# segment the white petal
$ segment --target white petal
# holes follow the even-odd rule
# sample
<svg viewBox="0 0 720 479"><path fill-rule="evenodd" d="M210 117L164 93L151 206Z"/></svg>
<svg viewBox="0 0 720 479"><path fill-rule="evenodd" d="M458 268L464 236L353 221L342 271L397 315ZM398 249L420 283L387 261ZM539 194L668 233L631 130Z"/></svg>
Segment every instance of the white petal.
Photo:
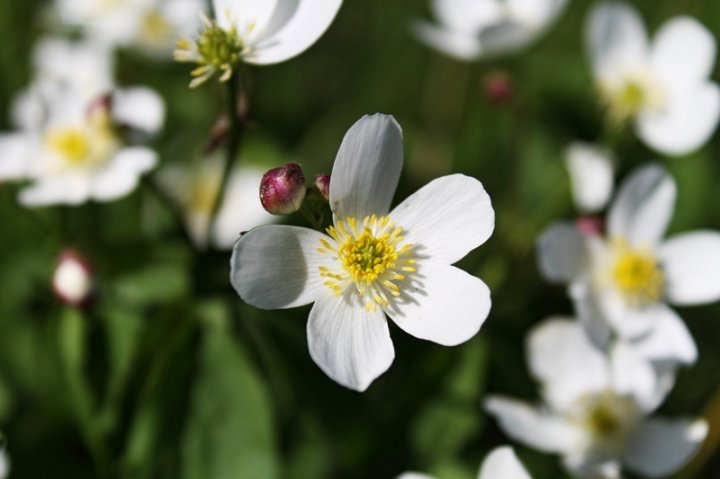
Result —
<svg viewBox="0 0 720 479"><path fill-rule="evenodd" d="M673 213L676 195L676 185L673 179L664 168L655 164L649 164L635 170L621 185L608 214L608 236L611 240L617 238L629 241L631 246L638 247L654 247L662 237Z"/></svg>
<svg viewBox="0 0 720 479"><path fill-rule="evenodd" d="M10 461L8 457L7 453L4 447L0 449L0 479L5 479L8 477L10 470Z"/></svg>
<svg viewBox="0 0 720 479"><path fill-rule="evenodd" d="M212 0L213 9L215 18L220 26L226 29L231 28L234 24L241 35L247 30L250 25L254 23L256 29L264 29L269 22L275 10L279 0L265 0L261 1L251 0Z"/></svg>
<svg viewBox="0 0 720 479"><path fill-rule="evenodd" d="M424 261L417 264L417 272L410 275L399 283L401 296L394 299L386 312L401 329L418 338L432 341L447 346L457 345L473 337L479 330L489 313L491 302L489 289L481 280L453 266Z"/></svg>
<svg viewBox="0 0 720 479"><path fill-rule="evenodd" d="M531 331L527 341L527 353L529 367L532 373L543 385L545 398L557 410L564 410L585 394L601 391L608 387L610 380L608 364L603 353L591 343L580 323L569 319L554 318L545 321Z"/></svg>
<svg viewBox="0 0 720 479"><path fill-rule="evenodd" d="M32 164L37 154L35 152L37 145L37 140L30 135L21 133L14 133L12 134L0 134L0 179L5 180L16 180L24 178L29 174L32 168Z"/></svg>
<svg viewBox="0 0 720 479"><path fill-rule="evenodd" d="M576 205L582 212L596 212L605 207L613 190L614 176L614 159L611 152L594 144L575 142L566 149L566 166L570 176L573 198Z"/></svg>
<svg viewBox="0 0 720 479"><path fill-rule="evenodd" d="M278 63L299 55L315 43L329 27L336 15L342 3L342 0L278 0L278 4L274 15L282 17L282 26L276 31L256 44L254 50L243 60L249 63L264 65ZM268 27L269 31L274 30L276 24L274 18Z"/></svg>
<svg viewBox="0 0 720 479"><path fill-rule="evenodd" d="M572 283L568 290L569 295L573 302L578 319L585 329L592 343L601 349L605 348L612 336L613 331L604 316L596 298L594 297L593 289L584 277Z"/></svg>
<svg viewBox="0 0 720 479"><path fill-rule="evenodd" d="M631 344L623 341L619 341L613 345L610 351L610 360L612 372L612 387L619 395L632 397L644 412L648 413L655 409L664 399L665 389L659 389L656 374L650 363L635 350Z"/></svg>
<svg viewBox="0 0 720 479"><path fill-rule="evenodd" d="M90 195L90 178L84 174L69 174L56 177L40 179L19 192L19 202L26 206L43 206L55 204L63 204L76 205L84 202L88 200Z"/></svg>
<svg viewBox="0 0 720 479"><path fill-rule="evenodd" d="M411 31L420 41L439 52L460 60L467 61L471 61L479 59L485 51L476 34L465 32L466 31L453 30L422 20L416 20L411 25Z"/></svg>
<svg viewBox="0 0 720 479"><path fill-rule="evenodd" d="M662 77L663 81L677 85L684 85L695 86L709 77L715 60L716 48L714 37L709 30L693 18L687 17L676 17L663 24L654 38L651 56L651 65L654 72Z"/></svg>
<svg viewBox="0 0 720 479"><path fill-rule="evenodd" d="M560 283L568 283L577 278L588 265L588 254L585 239L574 224L564 223L554 223L542 233L537 242L537 255L540 272L547 281Z"/></svg>
<svg viewBox="0 0 720 479"><path fill-rule="evenodd" d="M258 192L260 183L264 170L248 165L233 169L228 180L228 184L224 198L213 227L213 243L220 249L230 249L239 237L240 233L250 230L254 227L277 222L278 217L270 214L262 206Z"/></svg>
<svg viewBox="0 0 720 479"><path fill-rule="evenodd" d="M309 352L313 360L331 379L348 388L359 391L364 391L370 383L388 369L394 358L394 350L384 312L379 309L373 312L367 312L359 302L352 303L350 295L340 296L330 294L320 296L311 310L307 325L307 332Z"/></svg>
<svg viewBox="0 0 720 479"><path fill-rule="evenodd" d="M496 448L488 454L482 464L478 475L478 479L532 479L516 456L512 448L508 446L504 446Z"/></svg>
<svg viewBox="0 0 720 479"><path fill-rule="evenodd" d="M494 416L505 433L512 438L526 445L544 452L557 452L562 453L573 450L583 439L583 434L578 428L561 418L531 407L523 402L498 396L492 396L484 402L484 408L489 414Z"/></svg>
<svg viewBox="0 0 720 479"><path fill-rule="evenodd" d="M679 362L685 364L693 364L697 358L697 347L687 327L680 317L669 308L665 308L662 314L656 315L655 324L649 334L633 342L638 353L651 361L672 366Z"/></svg>
<svg viewBox="0 0 720 479"><path fill-rule="evenodd" d="M97 173L92 181L91 194L94 199L101 201L108 201L120 198L132 192L136 188L142 174L151 169L157 164L157 155L153 150L143 147L129 147L119 151L106 167Z"/></svg>
<svg viewBox="0 0 720 479"><path fill-rule="evenodd" d="M406 472L395 478L398 479L436 479L432 476L425 474L414 472Z"/></svg>
<svg viewBox="0 0 720 479"><path fill-rule="evenodd" d="M435 179L420 189L394 208L390 215L398 227L402 227L407 242L414 245L413 251L423 257L430 257L434 261L445 263L454 263L485 242L494 230L494 212L488 195L479 181L474 178L459 174L454 174Z"/></svg>
<svg viewBox="0 0 720 479"><path fill-rule="evenodd" d="M321 246L320 240L328 238L321 233L305 228L286 226L267 225L256 228L243 235L233 248L230 277L231 283L242 299L252 305L264 309L288 308L307 304L314 301L323 293L330 293L329 288L322 284L325 279L319 275L319 266L328 264L327 257L316 250Z"/></svg>
<svg viewBox="0 0 720 479"><path fill-rule="evenodd" d="M590 13L586 29L587 35L586 39L592 64L596 78L602 81L613 81L627 70L636 70L643 67L647 63L648 53L647 36L643 22L636 10L627 4L616 2L603 2L593 7Z"/></svg>
<svg viewBox="0 0 720 479"><path fill-rule="evenodd" d="M155 134L162 128L165 117L165 108L164 103L159 94L150 88L142 87L136 87L132 88L122 89L113 92L112 101L112 115L115 122L143 131L149 134Z"/></svg>
<svg viewBox="0 0 720 479"><path fill-rule="evenodd" d="M668 306L663 303L656 303L641 307L635 307L628 305L620 295L613 291L596 291L594 300L597 301L597 309L606 321L618 336L627 339L635 339L649 333L655 325L657 318L667 313Z"/></svg>
<svg viewBox="0 0 720 479"><path fill-rule="evenodd" d="M510 11L513 18L538 31L544 29L550 22L554 20L567 3L567 0L507 0L507 6Z"/></svg>
<svg viewBox="0 0 720 479"><path fill-rule="evenodd" d="M359 220L374 213L379 216L387 214L398 182L403 160L402 133L400 127L392 116L379 114L367 115L356 122L345 135L336 158L331 175L329 199L331 208L336 218L343 219L349 217L354 217Z"/></svg>
<svg viewBox="0 0 720 479"><path fill-rule="evenodd" d="M678 420L650 419L640 426L627 448L624 455L624 462L628 469L648 477L666 477L680 468L693 456L704 440L708 431L708 424L703 420Z"/></svg>
<svg viewBox="0 0 720 479"><path fill-rule="evenodd" d="M712 231L698 231L692 233L682 234L669 239L660 247L659 256L667 282L667 297L672 304L689 305L706 303L720 300L720 233Z"/></svg>
<svg viewBox="0 0 720 479"><path fill-rule="evenodd" d="M482 28L498 21L503 15L503 11L498 0L432 0L430 4L432 10L434 14L440 22L454 31L460 31L473 34L478 32Z"/></svg>
<svg viewBox="0 0 720 479"><path fill-rule="evenodd" d="M658 113L652 111L642 115L638 120L637 124L638 134L645 143L659 152L670 155L682 155L687 154L701 147L712 135L720 118L720 87L714 83L707 82L698 84L691 88L675 89L667 91L667 104L662 112Z"/></svg>
<svg viewBox="0 0 720 479"><path fill-rule="evenodd" d="M492 55L509 53L513 51L518 50L526 46L534 40L538 33L536 29L513 19L508 19L487 27L480 32L479 38L486 55Z"/></svg>

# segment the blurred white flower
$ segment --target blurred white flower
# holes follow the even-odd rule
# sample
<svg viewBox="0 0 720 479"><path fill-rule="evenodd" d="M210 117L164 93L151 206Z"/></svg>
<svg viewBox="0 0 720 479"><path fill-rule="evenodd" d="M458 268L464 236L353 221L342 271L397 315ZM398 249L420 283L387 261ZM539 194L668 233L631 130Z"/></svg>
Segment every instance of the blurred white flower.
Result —
<svg viewBox="0 0 720 479"><path fill-rule="evenodd" d="M658 165L648 165L638 169L622 183L608 213L606 238L596 235L582 235L571 225L557 224L549 228L539 239L538 250L541 271L548 280L570 283L570 293L576 303L580 317L597 343L604 344L613 332L621 337L644 343L649 358L658 361L672 360L688 363L695 362L697 355L696 346L683 322L666 303L685 305L708 303L720 299L720 232L702 231L677 235L665 241L661 240L673 213L676 193L675 181Z"/></svg>
<svg viewBox="0 0 720 479"><path fill-rule="evenodd" d="M93 281L92 272L89 263L74 250L68 249L61 253L53 275L52 282L53 289L57 297L66 304L73 306L80 306L86 303L93 291Z"/></svg>
<svg viewBox="0 0 720 479"><path fill-rule="evenodd" d="M587 43L598 88L612 121L633 120L639 137L650 147L665 154L680 155L688 153L702 146L713 133L720 117L720 89L710 78L716 54L716 45L713 35L702 25L690 17L677 17L663 23L650 46L642 19L634 8L622 3L606 2L592 8L587 27Z"/></svg>
<svg viewBox="0 0 720 479"><path fill-rule="evenodd" d="M531 477L517 458L512 448L508 446L502 446L494 449L488 454L482 464L478 473L477 479L531 479ZM406 472L397 477L397 479L434 479L433 476L414 472Z"/></svg>
<svg viewBox="0 0 720 479"><path fill-rule="evenodd" d="M191 239L198 248L205 248L210 241L218 249L230 249L242 233L256 226L272 223L276 221L276 217L266 212L261 205L258 190L265 169L243 161L231 171L223 200L211 233L212 237L208 239L209 222L211 221L212 209L218 194L223 170L223 159L218 156L202 159L195 167L184 167L176 164L163 168L157 175L160 184L179 205L184 215L185 225Z"/></svg>
<svg viewBox="0 0 720 479"><path fill-rule="evenodd" d="M566 158L565 163L570 177L572 194L576 207L583 213L595 213L605 207L613 191L614 171L614 159L608 150L593 144L578 142L573 142L566 150Z"/></svg>
<svg viewBox="0 0 720 479"><path fill-rule="evenodd" d="M221 73L220 81L227 81L240 62L261 65L273 64L285 61L298 55L314 44L330 25L340 8L342 0L213 0L214 20L205 19L205 24L197 40L180 39L174 56L177 61L192 62L200 65L191 73L194 78L189 86L193 87L201 84L217 72Z"/></svg>
<svg viewBox="0 0 720 479"><path fill-rule="evenodd" d="M388 212L402 166L402 134L399 126L390 115L365 116L352 126L343 139L331 175L329 199L335 225L327 229L327 234L293 226L262 226L249 231L235 245L231 262L231 282L243 300L264 309L296 307L314 302L307 325L310 356L326 374L343 386L362 391L392 364L394 352L386 318L386 314L402 329L416 337L445 345L457 345L476 334L487 316L491 303L488 288L482 281L451 265L487 240L494 228L494 213L488 196L478 180L459 174L442 177L431 182Z"/></svg>
<svg viewBox="0 0 720 479"><path fill-rule="evenodd" d="M205 10L205 2L200 0L55 0L56 7L63 22L81 28L92 41L110 47L131 47L155 56L165 56L169 58L178 37L191 34L200 27L200 16Z"/></svg>
<svg viewBox="0 0 720 479"><path fill-rule="evenodd" d="M16 127L27 130L40 129L46 120L48 110L52 108L52 104L70 95L83 103L109 93L113 87L113 61L111 53L108 49L96 43L85 41L71 41L56 37L45 37L38 42L33 50L33 72L30 86L19 94L15 99L12 106L12 119Z"/></svg>
<svg viewBox="0 0 720 479"><path fill-rule="evenodd" d="M109 201L129 194L136 186L141 175L155 166L157 159L156 153L148 147L127 145L120 127L133 129L152 134L164 120L164 104L156 94L145 87L117 91L86 104L83 94L78 97L67 93L53 100L37 128L0 136L0 179L31 179L31 184L20 192L19 201L26 206L57 204L79 204L88 200ZM132 110L124 106L126 100L135 105ZM141 104L136 103L138 98L145 98ZM115 112L120 112L119 118L115 117Z"/></svg>
<svg viewBox="0 0 720 479"><path fill-rule="evenodd" d="M607 357L589 341L581 325L573 320L550 319L531 332L527 345L529 367L533 376L541 382L544 403L536 408L518 400L497 396L487 398L484 408L495 417L507 435L527 445L545 452L561 454L565 468L572 476L584 478L619 478L621 466L643 477L665 477L680 468L697 450L707 434L708 426L703 419L680 419L672 420L648 417L663 400L668 389L656 375L652 367L627 344L615 343Z"/></svg>
<svg viewBox="0 0 720 479"><path fill-rule="evenodd" d="M567 0L431 0L431 8L439 24L417 19L412 25L412 30L416 37L429 46L443 53L461 60L476 60L482 57L507 53L521 49L531 43L551 25L565 6Z"/></svg>

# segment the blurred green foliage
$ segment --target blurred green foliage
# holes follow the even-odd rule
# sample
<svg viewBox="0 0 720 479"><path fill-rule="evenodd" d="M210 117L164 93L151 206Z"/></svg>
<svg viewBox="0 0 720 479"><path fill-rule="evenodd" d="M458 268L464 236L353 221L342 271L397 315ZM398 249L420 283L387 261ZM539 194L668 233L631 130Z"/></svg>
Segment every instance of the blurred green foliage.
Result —
<svg viewBox="0 0 720 479"><path fill-rule="evenodd" d="M306 346L305 323L309 308L266 312L242 304L227 281L229 252L197 252L186 240L180 223L146 186L119 202L26 210L16 203L17 185L0 184L0 427L8 437L14 477L233 478L390 478L408 469L432 472L448 479L472 479L487 450L509 441L479 407L482 396L489 390L533 399L539 397L524 363L524 335L530 327L549 315L573 312L562 288L545 285L537 273L533 248L537 235L550 221L573 216L562 151L572 139L598 140L603 126L581 40L589 2L574 1L546 37L526 51L505 59L467 64L444 58L416 42L408 33L408 21L428 14L427 3L415 0L348 0L326 35L304 55L281 65L248 69L251 124L245 140L268 139L284 156L279 161L300 161L307 175L329 171L344 132L361 115L378 111L394 114L405 131L405 166L396 202L435 176L454 171L479 177L491 195L498 220L493 238L462 261L460 266L488 281L493 293L493 310L479 335L461 347L447 348L412 338L391 325L397 356L392 367L361 395L334 384L311 362ZM215 84L191 92L187 67L124 52L118 57L117 76L120 84L147 84L157 89L168 103L168 124L155 144L164 163L193 161L223 105L223 90ZM686 158L664 160L628 136L620 146L621 173L647 161L662 161L678 180L679 196L672 231L720 227L720 216L714 206L720 197L720 144L716 136L705 148ZM697 414L707 405L719 384L720 356L720 305L681 310L701 350L699 364L680 373L677 386L662 410L675 415ZM47 30L44 1L0 2L0 111L8 112L12 96L29 80L31 44ZM61 306L51 292L50 279L58 252L71 245L91 259L97 275L100 296L84 314ZM714 0L635 1L652 29L671 15L686 13L699 17L718 37L720 21ZM519 456L536 478L564 477L555 458L516 445ZM494 104L483 93L485 76L501 70L513 80L514 96L508 103ZM704 462L682 477L711 478L720 474L720 456L709 450ZM0 115L0 127L9 129L8 119Z"/></svg>

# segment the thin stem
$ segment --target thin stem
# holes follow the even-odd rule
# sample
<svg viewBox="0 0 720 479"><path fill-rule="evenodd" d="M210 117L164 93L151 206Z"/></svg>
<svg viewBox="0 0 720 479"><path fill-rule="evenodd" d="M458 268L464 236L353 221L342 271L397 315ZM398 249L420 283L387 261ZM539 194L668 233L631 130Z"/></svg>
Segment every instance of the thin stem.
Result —
<svg viewBox="0 0 720 479"><path fill-rule="evenodd" d="M211 210L210 220L208 224L207 237L211 238L213 226L225 195L230 172L237 156L243 127L238 111L238 102L240 98L240 86L239 71L234 76L227 81L228 89L228 117L230 126L227 139L227 148L220 185Z"/></svg>

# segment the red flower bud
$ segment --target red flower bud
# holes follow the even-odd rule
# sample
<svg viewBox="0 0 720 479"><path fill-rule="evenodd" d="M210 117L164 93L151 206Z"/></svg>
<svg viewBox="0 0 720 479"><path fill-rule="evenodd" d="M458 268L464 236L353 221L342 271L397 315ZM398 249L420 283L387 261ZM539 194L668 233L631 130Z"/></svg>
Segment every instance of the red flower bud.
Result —
<svg viewBox="0 0 720 479"><path fill-rule="evenodd" d="M306 193L305 177L301 168L298 164L292 163L288 163L280 167L270 170L263 175L260 187L260 199L265 210L274 215L284 215L294 213L300 208Z"/></svg>
<svg viewBox="0 0 720 479"><path fill-rule="evenodd" d="M316 187L319 191L325 200L329 199L330 175L324 174L319 174L315 176L314 183Z"/></svg>
<svg viewBox="0 0 720 479"><path fill-rule="evenodd" d="M86 304L90 298L93 291L93 277L91 268L89 263L73 249L65 249L60 255L52 279L52 284L54 292L61 301L71 306L80 307Z"/></svg>

